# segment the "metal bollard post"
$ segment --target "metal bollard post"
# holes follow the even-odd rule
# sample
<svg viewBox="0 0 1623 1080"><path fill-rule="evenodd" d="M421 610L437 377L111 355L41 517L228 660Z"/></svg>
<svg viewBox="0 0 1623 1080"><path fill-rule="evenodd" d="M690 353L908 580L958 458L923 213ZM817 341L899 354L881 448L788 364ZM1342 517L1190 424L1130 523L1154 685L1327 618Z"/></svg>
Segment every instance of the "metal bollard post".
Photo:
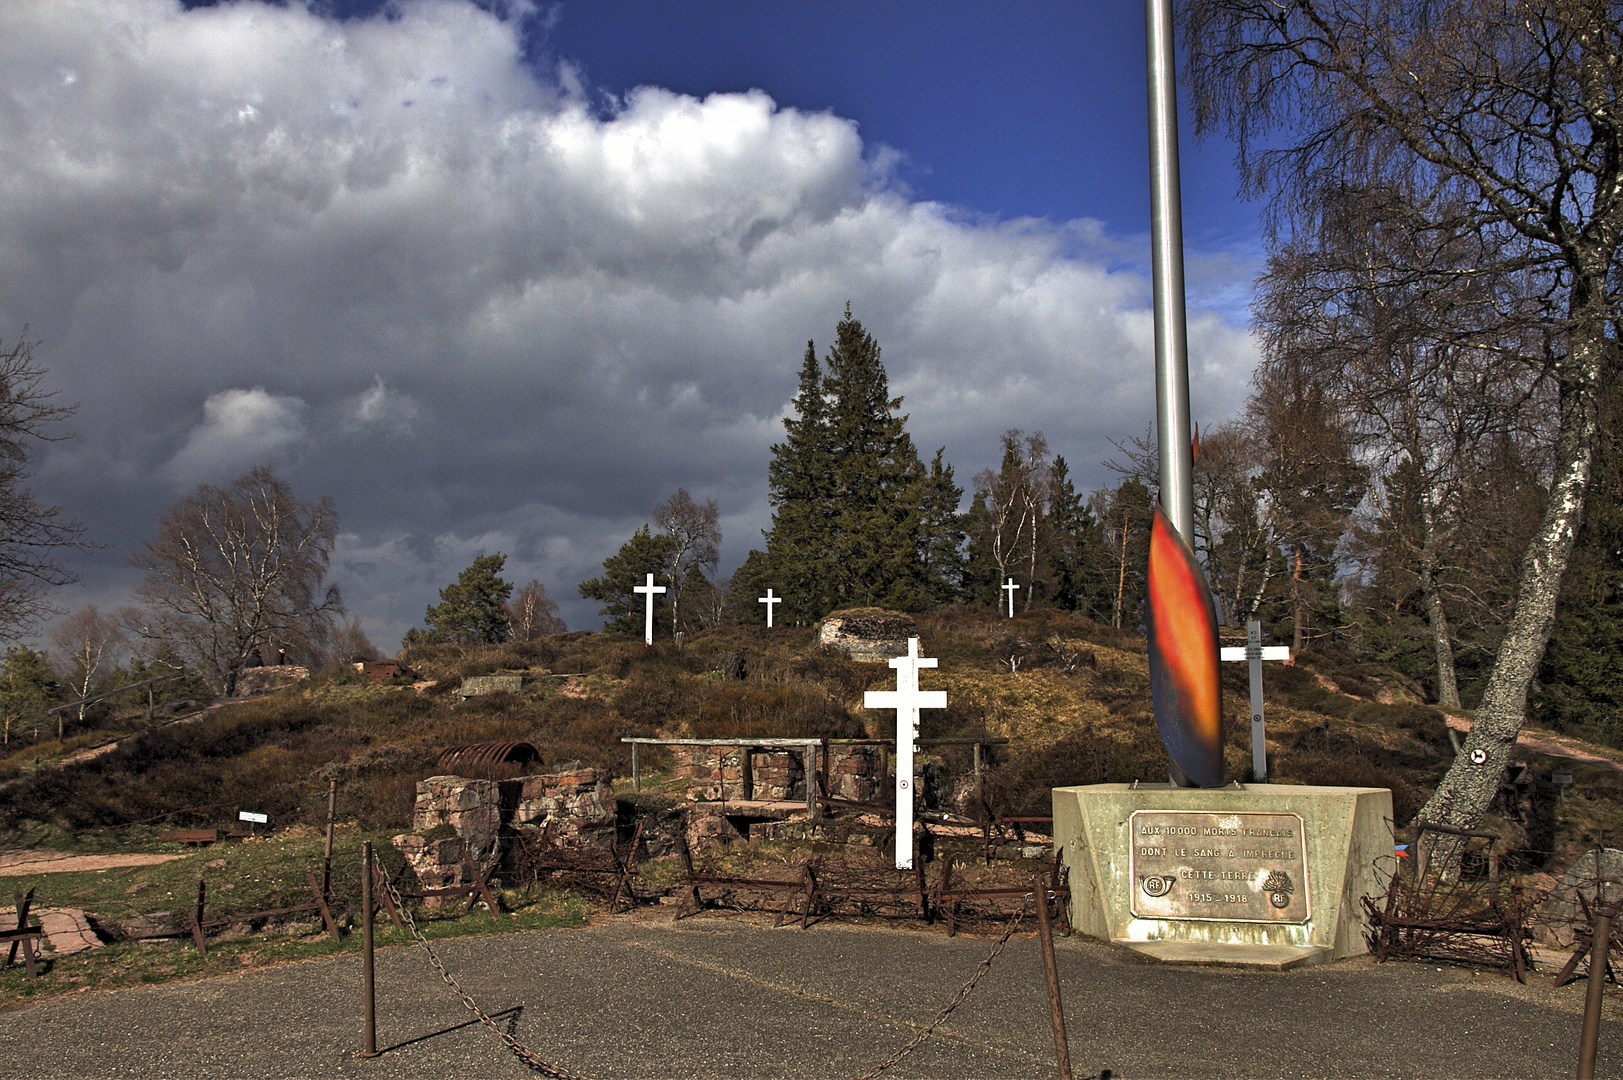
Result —
<svg viewBox="0 0 1623 1080"><path fill-rule="evenodd" d="M1048 908L1048 884L1040 873L1034 876L1034 896L1037 906L1039 934L1058 1063L1059 1080L1072 1080L1059 983Z"/></svg>
<svg viewBox="0 0 1623 1080"><path fill-rule="evenodd" d="M363 860L361 894L363 944L364 1047L361 1054L362 1058L374 1058L380 1055L376 1040L374 959L374 931L372 886L374 861L372 843L366 840L363 845Z"/></svg>
<svg viewBox="0 0 1623 1080"><path fill-rule="evenodd" d="M1577 1080L1594 1080L1595 1063L1612 924L1621 904L1613 904L1601 910L1597 896L1597 915L1592 930L1592 947L1577 1071Z"/></svg>

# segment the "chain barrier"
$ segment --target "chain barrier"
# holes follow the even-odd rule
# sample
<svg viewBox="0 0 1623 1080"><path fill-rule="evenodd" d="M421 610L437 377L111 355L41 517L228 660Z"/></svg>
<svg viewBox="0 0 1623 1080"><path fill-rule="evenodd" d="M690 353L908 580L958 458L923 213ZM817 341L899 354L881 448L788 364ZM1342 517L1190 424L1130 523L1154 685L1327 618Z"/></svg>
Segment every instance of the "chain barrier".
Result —
<svg viewBox="0 0 1623 1080"><path fill-rule="evenodd" d="M547 1061L532 1051L507 1030L503 1030L490 1015L486 1013L447 970L417 925L404 899L385 875L379 874L378 878L387 890L411 933L428 957L431 964L445 983L461 1000L465 1007L477 1017L483 1026L495 1034L520 1061L533 1070L555 1080L590 1080L584 1076Z"/></svg>
<svg viewBox="0 0 1623 1080"><path fill-rule="evenodd" d="M498 1037L514 1056L531 1069L554 1080L591 1080L589 1078L543 1059L513 1035L514 1017L505 1030L467 993L449 972L417 925L403 897L385 875L379 874L377 878L388 892L412 935L442 980L485 1027ZM967 997L991 966L1023 921L1032 898L1028 895L990 951L969 979L931 1021L910 1041L885 1060L854 1080L873 1080L899 1063L927 1040L933 1033Z"/></svg>
<svg viewBox="0 0 1623 1080"><path fill-rule="evenodd" d="M989 971L992 964L1022 922L1031 899L1028 894L1000 937L968 981L963 985L952 999L918 1035L889 1058L854 1080L872 1080L897 1064L930 1037L934 1031L967 997L981 978Z"/></svg>

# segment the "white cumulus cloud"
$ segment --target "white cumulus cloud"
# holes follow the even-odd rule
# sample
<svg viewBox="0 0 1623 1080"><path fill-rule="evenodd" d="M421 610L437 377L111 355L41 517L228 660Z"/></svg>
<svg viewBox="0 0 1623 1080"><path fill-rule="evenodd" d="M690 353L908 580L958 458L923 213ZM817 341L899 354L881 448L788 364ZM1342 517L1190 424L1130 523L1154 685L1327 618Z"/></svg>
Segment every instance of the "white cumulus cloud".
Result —
<svg viewBox="0 0 1623 1080"><path fill-rule="evenodd" d="M1140 432L1154 414L1147 281L1095 222L986 221L910 197L888 178L889 151L864 144L852 119L782 106L759 90L694 98L650 86L602 111L572 79L540 79L524 63L515 26L463 0L402 0L388 18L335 23L303 9L245 0L187 11L175 0L9 0L0 18L0 336L29 325L54 384L79 403L75 440L54 447L40 480L109 547L85 572L111 574L179 485L271 461L304 497L334 496L357 570L339 583L379 644L388 646L481 545L506 544L510 580L541 577L576 627L596 624L574 589L677 484L720 503L729 525L723 568L740 560L767 523L765 471L808 337L825 349L846 301L876 336L919 447L944 446L962 481L995 459L997 434L1009 427L1043 430L1086 483L1112 438ZM1205 424L1228 418L1243 397L1256 346L1226 310L1194 310L1190 327L1196 417ZM1204 291L1233 307L1220 280Z"/></svg>
<svg viewBox="0 0 1623 1080"><path fill-rule="evenodd" d="M280 463L286 451L297 446L307 433L303 418L306 404L296 397L269 394L262 387L224 390L207 398L202 405L203 417L165 467L166 473L183 488L199 481L223 483L260 464Z"/></svg>

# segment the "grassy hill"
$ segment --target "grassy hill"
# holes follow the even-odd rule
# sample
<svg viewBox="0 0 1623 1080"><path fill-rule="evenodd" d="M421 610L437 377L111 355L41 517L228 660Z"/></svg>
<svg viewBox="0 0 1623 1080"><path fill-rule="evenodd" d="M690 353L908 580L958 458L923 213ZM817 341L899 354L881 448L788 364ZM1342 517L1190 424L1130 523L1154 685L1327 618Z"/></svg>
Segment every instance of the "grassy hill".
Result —
<svg viewBox="0 0 1623 1080"><path fill-rule="evenodd" d="M147 728L141 712L114 713L98 729L78 733L65 744L39 743L0 759L0 827L21 844L109 828L130 834L182 825L233 825L239 808L266 812L276 826L320 823L329 777L339 780L340 817L368 830L405 829L417 780L432 774L439 750L460 743L520 739L536 744L548 765L579 761L625 778L630 768L625 736L890 736L893 715L863 710L863 691L892 684L888 667L849 661L816 648L811 629L734 627L694 634L681 648L605 634L576 633L502 646L433 646L402 654L412 673L386 683L372 683L350 668L332 668L278 694ZM1154 729L1143 637L1058 612L1037 610L1009 620L982 609L955 608L917 618L924 652L941 661L924 686L947 689L949 707L922 716L925 737L994 736L1011 740L994 758L987 797L998 814L1046 813L1049 787L1077 783L1165 779L1165 757ZM1397 673L1331 653L1311 653L1265 670L1271 777L1276 782L1390 786L1400 826L1414 816L1453 756L1443 713L1421 703ZM1607 763L1623 755L1591 746L1600 763L1518 753L1531 767L1490 821L1531 870L1567 858L1623 828L1623 771ZM1223 669L1227 775L1244 779L1250 764L1246 667L1227 663ZM466 675L522 673L523 692L463 699L455 692ZM122 739L91 759L62 765L63 757L118 736ZM1563 804L1548 779L1552 767L1576 775ZM743 654L748 672L742 680L722 674L726 656ZM968 751L943 754L948 770L968 770ZM500 766L485 775L513 775L518 767Z"/></svg>

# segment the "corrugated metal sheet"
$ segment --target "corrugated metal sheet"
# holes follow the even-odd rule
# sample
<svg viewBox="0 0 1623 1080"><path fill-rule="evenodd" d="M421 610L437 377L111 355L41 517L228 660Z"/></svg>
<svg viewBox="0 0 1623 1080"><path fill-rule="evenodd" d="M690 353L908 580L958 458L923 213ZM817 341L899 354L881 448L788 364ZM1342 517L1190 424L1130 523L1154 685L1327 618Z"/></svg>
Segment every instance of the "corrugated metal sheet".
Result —
<svg viewBox="0 0 1623 1080"><path fill-rule="evenodd" d="M517 763L526 763L540 760L540 754L532 744L525 742L490 742L450 747L442 751L437 760L437 767L443 769L453 766L510 762Z"/></svg>

